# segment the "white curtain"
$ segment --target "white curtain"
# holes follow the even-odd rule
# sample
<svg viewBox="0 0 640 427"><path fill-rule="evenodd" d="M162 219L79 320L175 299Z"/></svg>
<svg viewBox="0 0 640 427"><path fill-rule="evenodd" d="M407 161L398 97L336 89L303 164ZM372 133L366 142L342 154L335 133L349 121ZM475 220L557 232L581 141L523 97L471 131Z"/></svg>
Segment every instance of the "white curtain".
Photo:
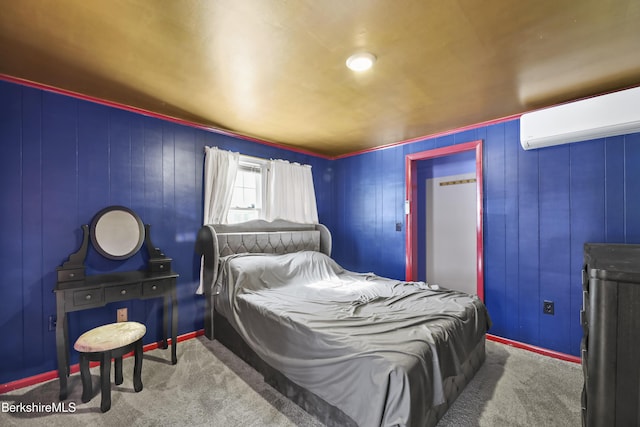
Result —
<svg viewBox="0 0 640 427"><path fill-rule="evenodd" d="M205 147L204 184L204 225L209 224L224 224L227 220L227 215L230 207L239 161L239 154L228 151L221 150L216 147Z"/></svg>
<svg viewBox="0 0 640 427"><path fill-rule="evenodd" d="M312 176L311 166L293 163L283 160L271 160L269 169L267 183L266 219L270 221L277 219L282 219L302 223L318 223L317 207Z"/></svg>
<svg viewBox="0 0 640 427"><path fill-rule="evenodd" d="M216 147L205 147L204 182L204 207L203 224L222 224L227 222L227 216L230 206L239 163L239 154L227 151L220 150ZM203 257L201 261L200 282L196 294L203 294Z"/></svg>

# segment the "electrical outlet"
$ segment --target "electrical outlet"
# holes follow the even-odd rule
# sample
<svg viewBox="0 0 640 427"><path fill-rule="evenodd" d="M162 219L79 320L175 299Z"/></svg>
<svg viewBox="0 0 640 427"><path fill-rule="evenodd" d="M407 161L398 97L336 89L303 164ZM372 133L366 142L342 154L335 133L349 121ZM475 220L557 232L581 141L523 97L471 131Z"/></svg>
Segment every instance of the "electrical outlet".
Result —
<svg viewBox="0 0 640 427"><path fill-rule="evenodd" d="M117 322L126 322L128 319L128 314L126 306L125 308L123 308L117 309Z"/></svg>
<svg viewBox="0 0 640 427"><path fill-rule="evenodd" d="M544 302L543 300L543 313L545 314L554 315L554 302L545 300Z"/></svg>
<svg viewBox="0 0 640 427"><path fill-rule="evenodd" d="M55 331L57 323L57 317L54 315L50 315L48 319L48 330L51 331Z"/></svg>

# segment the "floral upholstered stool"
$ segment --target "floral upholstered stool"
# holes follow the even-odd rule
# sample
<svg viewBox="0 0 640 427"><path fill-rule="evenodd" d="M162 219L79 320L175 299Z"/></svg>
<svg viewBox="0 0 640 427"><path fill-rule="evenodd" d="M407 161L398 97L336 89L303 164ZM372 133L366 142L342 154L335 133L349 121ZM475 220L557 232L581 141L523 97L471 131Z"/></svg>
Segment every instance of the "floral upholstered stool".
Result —
<svg viewBox="0 0 640 427"><path fill-rule="evenodd" d="M100 361L101 407L102 412L109 411L111 404L111 390L110 377L111 359L114 358L115 370L115 384L118 385L123 383L122 368L122 356L134 350L134 368L133 377L134 391L139 392L143 387L141 379L142 359L142 338L146 332L146 327L142 324L135 322L121 322L104 325L87 331L78 338L74 345L74 349L80 353L80 369L83 388L82 402L86 403L92 399L92 385L89 367L89 361Z"/></svg>

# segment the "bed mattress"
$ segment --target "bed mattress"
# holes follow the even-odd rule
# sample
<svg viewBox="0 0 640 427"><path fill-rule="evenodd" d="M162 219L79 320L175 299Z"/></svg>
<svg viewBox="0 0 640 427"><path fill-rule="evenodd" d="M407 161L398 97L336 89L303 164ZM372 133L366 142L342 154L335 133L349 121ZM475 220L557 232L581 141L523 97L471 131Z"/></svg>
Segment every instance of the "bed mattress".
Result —
<svg viewBox="0 0 640 427"><path fill-rule="evenodd" d="M466 362L484 339L490 321L484 305L477 297L454 291L433 288L422 282L405 282L345 270L329 257L319 252L303 251L284 255L260 254L240 254L221 258L216 286L216 310L222 314L254 352L263 360L294 383L339 409L356 423L363 426L384 425L426 426L432 407L445 404L447 379L461 376Z"/></svg>

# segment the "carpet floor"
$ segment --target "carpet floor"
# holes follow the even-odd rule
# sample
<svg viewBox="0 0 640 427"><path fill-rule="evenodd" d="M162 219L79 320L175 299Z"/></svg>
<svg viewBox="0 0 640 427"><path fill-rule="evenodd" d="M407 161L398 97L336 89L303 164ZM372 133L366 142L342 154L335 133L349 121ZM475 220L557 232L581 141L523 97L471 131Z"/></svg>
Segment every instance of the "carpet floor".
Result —
<svg viewBox="0 0 640 427"><path fill-rule="evenodd" d="M170 351L158 349L144 353L142 376L144 390L134 393L132 381L133 357L123 360L124 383L118 386L112 385L111 410L103 414L100 410L99 368L91 368L94 398L88 403L81 403L82 388L79 373L69 377L70 394L63 407L67 413L47 413L45 405L58 403L58 381L54 380L0 395L0 426L28 426L67 427L93 425L116 426L259 426L323 426L320 422L284 397L263 381L263 377L219 343L199 337L178 344L178 365L170 365ZM582 386L582 371L579 365L542 356L487 340L487 360L439 423L437 427L580 426L580 393ZM18 412L8 412L11 406Z"/></svg>

